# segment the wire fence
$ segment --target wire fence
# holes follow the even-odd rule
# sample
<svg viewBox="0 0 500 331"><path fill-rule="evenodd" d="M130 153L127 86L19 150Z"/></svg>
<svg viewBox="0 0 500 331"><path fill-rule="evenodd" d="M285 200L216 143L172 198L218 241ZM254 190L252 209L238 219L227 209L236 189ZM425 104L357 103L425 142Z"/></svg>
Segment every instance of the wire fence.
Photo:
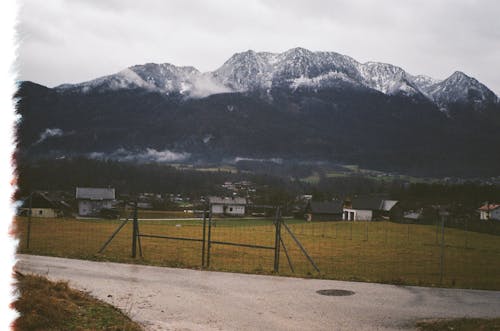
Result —
<svg viewBox="0 0 500 331"><path fill-rule="evenodd" d="M482 223L478 220L472 225L449 221L450 227L440 221L433 224L411 224L388 222L351 222L337 221L307 222L295 219L270 218L215 218L205 217L169 220L137 217L135 233L132 214L128 220L96 220L88 219L19 217L15 219L16 233L19 239L18 252L23 253L106 261L133 263L251 273L256 273L402 284L500 290L500 236L490 229L478 231L481 226L497 228L496 224Z"/></svg>

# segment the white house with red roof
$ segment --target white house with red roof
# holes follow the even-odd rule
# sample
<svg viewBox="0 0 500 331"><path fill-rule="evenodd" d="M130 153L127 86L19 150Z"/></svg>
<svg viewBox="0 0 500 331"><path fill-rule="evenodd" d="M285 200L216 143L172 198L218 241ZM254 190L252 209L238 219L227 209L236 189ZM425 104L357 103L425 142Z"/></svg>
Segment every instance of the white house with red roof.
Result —
<svg viewBox="0 0 500 331"><path fill-rule="evenodd" d="M486 203L478 209L480 213L480 220L499 220L500 222L500 203Z"/></svg>

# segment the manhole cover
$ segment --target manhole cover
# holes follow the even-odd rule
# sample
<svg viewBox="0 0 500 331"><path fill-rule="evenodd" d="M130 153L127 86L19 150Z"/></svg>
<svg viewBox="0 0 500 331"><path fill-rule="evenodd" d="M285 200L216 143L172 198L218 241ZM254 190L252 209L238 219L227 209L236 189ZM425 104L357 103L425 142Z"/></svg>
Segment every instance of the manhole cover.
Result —
<svg viewBox="0 0 500 331"><path fill-rule="evenodd" d="M331 296L349 296L355 294L355 292L347 290L333 289L326 289L322 290L318 290L317 293L322 295Z"/></svg>

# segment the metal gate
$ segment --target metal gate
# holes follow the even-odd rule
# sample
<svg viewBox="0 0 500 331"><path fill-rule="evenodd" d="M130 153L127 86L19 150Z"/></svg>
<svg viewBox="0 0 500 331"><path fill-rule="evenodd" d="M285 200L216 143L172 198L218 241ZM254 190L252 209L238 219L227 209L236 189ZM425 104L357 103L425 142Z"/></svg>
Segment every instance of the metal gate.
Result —
<svg viewBox="0 0 500 331"><path fill-rule="evenodd" d="M269 251L269 254L272 259L274 273L279 273L281 248L286 257L290 270L294 272L292 261L282 236L289 235L293 241L300 249L315 270L319 272L319 268L282 217L282 210L280 206L259 205L251 205L246 207L253 208L263 209L271 212L272 220L264 218L243 218L235 220L220 218L213 218L212 205L208 204L207 208L203 211L202 224L202 232L199 237L195 236L189 237L150 233L144 233L140 231L140 220L138 219L137 202L133 204L133 210L131 219L128 217L123 221L104 243L98 253L102 253L122 228L130 221L132 222L131 257L135 258L138 256L142 258L144 254L141 239L153 238L176 241L199 242L200 264L201 269L211 268L211 263L214 258L213 253L214 247L221 246L228 246ZM227 240L227 235L217 239L218 230L220 232L220 228L224 228L224 222L240 222L240 225L245 225L252 222L260 222L264 224L266 231L262 233L258 238L265 243L255 242L251 242L248 237L244 235L236 240ZM222 222L222 226L217 225ZM258 227L252 226L253 229Z"/></svg>

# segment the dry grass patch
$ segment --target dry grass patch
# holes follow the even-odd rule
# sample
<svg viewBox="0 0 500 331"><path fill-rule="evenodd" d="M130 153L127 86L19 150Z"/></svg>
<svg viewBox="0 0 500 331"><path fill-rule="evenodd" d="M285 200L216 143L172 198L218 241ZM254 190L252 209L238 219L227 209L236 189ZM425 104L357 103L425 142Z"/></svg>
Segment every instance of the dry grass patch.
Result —
<svg viewBox="0 0 500 331"><path fill-rule="evenodd" d="M424 321L417 323L417 327L422 331L452 331L491 331L500 330L500 318L494 319L484 319L462 318L463 319L443 320L438 320Z"/></svg>
<svg viewBox="0 0 500 331"><path fill-rule="evenodd" d="M12 305L20 314L14 323L14 330L109 330L136 331L143 330L140 326L132 321L117 309L110 305L95 299L82 292L71 289L66 282L52 282L42 276L28 275L16 273L16 283L19 297Z"/></svg>

